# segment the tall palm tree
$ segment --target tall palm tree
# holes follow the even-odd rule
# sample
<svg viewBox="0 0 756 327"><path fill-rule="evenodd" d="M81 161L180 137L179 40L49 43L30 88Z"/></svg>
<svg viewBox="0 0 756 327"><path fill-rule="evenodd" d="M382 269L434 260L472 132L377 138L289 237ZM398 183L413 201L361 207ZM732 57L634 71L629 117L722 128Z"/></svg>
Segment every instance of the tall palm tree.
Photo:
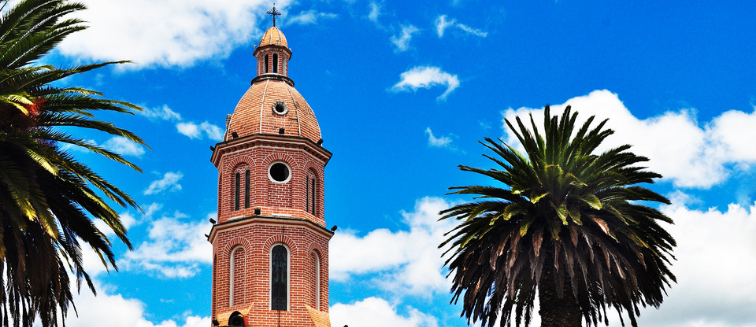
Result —
<svg viewBox="0 0 756 327"><path fill-rule="evenodd" d="M471 194L476 196L474 201L457 205L441 212L443 219L456 219L462 222L448 234L441 247L450 246L445 254L452 279L452 303L463 299L462 315L474 322L478 320L490 327L500 317L502 326L529 324L533 315L534 303L538 295L542 326L581 326L584 319L589 327L603 322L608 326L607 307L616 309L624 327L623 310L635 327L640 305L658 307L662 303L665 290L675 278L668 267L676 241L659 225L659 221L673 223L670 218L648 205L655 202L669 204L666 198L637 184L650 183L661 176L636 165L649 159L628 152L629 144L600 153L595 150L614 131L604 128L606 119L592 129L593 116L576 130L577 113L568 106L561 117L551 116L550 107L545 107L542 136L531 114L530 129L517 117L517 129L509 120L505 121L525 150L524 155L510 145L487 138L484 144L495 156L484 155L499 166L488 170L459 165L460 169L488 176L498 185L453 187L453 194Z"/></svg>
<svg viewBox="0 0 756 327"><path fill-rule="evenodd" d="M64 318L72 301L70 274L75 277L77 290L84 281L91 290L95 291L92 281L83 268L81 248L82 243L94 250L106 266L116 267L111 241L92 221L99 220L105 223L121 241L131 248L119 216L105 198L122 206L138 207L134 200L68 153L63 145L75 145L138 170L136 166L115 153L67 133L78 128L98 130L144 144L138 136L111 123L93 119L96 111L110 111L133 114L138 107L126 102L104 99L99 92L82 88L62 86L64 78L116 63L111 62L65 68L36 64L36 60L44 56L68 35L85 28L78 19L66 18L68 14L84 9L83 5L62 0L23 0L8 8L2 3L0 22L0 260L0 326L31 326L37 317L44 326L56 326L59 318Z"/></svg>

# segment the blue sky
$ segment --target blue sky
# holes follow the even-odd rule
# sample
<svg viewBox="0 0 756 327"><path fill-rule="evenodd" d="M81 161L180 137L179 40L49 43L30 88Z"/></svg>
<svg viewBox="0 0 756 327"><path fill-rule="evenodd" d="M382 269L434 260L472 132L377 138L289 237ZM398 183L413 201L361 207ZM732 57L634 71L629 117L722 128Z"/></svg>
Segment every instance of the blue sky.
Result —
<svg viewBox="0 0 756 327"><path fill-rule="evenodd" d="M452 224L436 222L438 211L463 198L443 195L450 186L491 183L486 179L458 171L457 164L491 168L478 141L490 137L511 141L502 119L540 111L546 103L559 110L569 103L584 117L610 118L609 126L617 132L606 145L632 144L635 153L650 157L649 168L666 176L651 188L673 199L673 205L660 208L677 222L668 228L679 242L673 272L679 277L661 308L642 309L641 326L755 326L756 231L756 146L756 33L756 6L745 1L587 2L565 0L520 2L478 1L397 1L332 0L308 2L278 1L279 23L293 52L289 74L318 117L326 148L334 154L326 169L326 222L340 227L331 244L331 319L334 326L466 327L458 306L449 305L449 286L436 245ZM134 63L69 79L68 84L98 89L109 98L131 101L146 108L137 116L102 115L146 139L150 149L104 135L75 133L126 155L145 171L140 174L76 148L69 149L134 197L145 211L121 209L135 251L116 243L120 272L105 273L97 259L86 261L100 288L96 299L85 290L76 300L80 318L70 315L68 326L99 326L104 320L115 326L208 326L210 303L210 245L203 239L216 207L217 171L209 161L211 147L221 138L226 114L231 113L254 76L254 46L272 21L265 13L273 4L261 1L84 0L91 9L77 14L92 27L69 38L45 62L61 65L130 58ZM616 315L610 315L610 326L620 326Z"/></svg>

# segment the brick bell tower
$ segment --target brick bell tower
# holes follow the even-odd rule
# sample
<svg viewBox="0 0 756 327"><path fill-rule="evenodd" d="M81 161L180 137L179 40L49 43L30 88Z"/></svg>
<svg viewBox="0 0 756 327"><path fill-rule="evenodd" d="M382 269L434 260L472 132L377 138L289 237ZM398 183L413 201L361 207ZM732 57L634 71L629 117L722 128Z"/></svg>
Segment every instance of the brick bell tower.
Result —
<svg viewBox="0 0 756 327"><path fill-rule="evenodd" d="M328 314L328 245L333 232L327 229L324 218L324 169L332 154L322 147L321 132L314 113L305 100L294 87L294 82L289 78L288 63L292 54L284 35L275 25L275 16L280 14L274 8L268 13L273 15L273 26L265 32L254 52L257 62L257 75L251 82L251 86L242 97L232 114L228 115L224 140L214 147L211 160L218 170L218 219L207 238L213 244L212 319L215 326L294 327L317 327L330 326Z"/></svg>

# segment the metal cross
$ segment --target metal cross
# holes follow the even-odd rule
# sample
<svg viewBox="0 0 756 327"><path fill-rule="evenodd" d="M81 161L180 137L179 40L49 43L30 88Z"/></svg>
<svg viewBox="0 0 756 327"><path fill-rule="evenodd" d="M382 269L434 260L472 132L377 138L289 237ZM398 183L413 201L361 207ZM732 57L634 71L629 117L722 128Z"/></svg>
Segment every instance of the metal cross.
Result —
<svg viewBox="0 0 756 327"><path fill-rule="evenodd" d="M269 11L266 13L273 16L273 25L275 28L276 24L276 17L277 15L281 15L281 12L277 11L275 7L275 3L274 2L273 8Z"/></svg>

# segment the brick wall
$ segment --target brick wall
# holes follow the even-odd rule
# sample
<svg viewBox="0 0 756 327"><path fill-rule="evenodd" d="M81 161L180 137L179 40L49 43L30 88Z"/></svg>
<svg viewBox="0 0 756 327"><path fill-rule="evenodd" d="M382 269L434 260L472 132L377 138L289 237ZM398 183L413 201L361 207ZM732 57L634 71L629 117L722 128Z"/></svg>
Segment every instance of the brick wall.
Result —
<svg viewBox="0 0 756 327"><path fill-rule="evenodd" d="M279 222L269 218L265 221L250 220L231 226L218 226L213 239L213 246L216 263L214 270L213 312L217 315L235 311L245 312L248 326L263 327L271 327L278 326L279 312L270 310L270 271L271 249L275 244L285 244L289 250L289 310L280 312L281 326L314 326L305 305L315 306L314 286L319 284L320 310L327 312L328 308L328 244L331 234L304 221L283 220ZM243 297L234 292L234 303L230 306L230 271L232 258L236 262L244 262L244 272L239 274L237 265L234 266L234 276L243 276L243 280L234 283L244 285ZM319 273L315 273L314 254L320 258ZM314 280L319 275L319 283Z"/></svg>
<svg viewBox="0 0 756 327"><path fill-rule="evenodd" d="M218 221L222 223L235 218L253 216L255 208L262 208L262 215L287 215L304 218L325 226L324 213L324 182L323 175L325 163L304 149L292 147L278 147L273 144L248 147L223 155L218 166L219 170L219 180ZM269 166L275 162L284 162L289 166L291 177L287 183L277 183L270 180L268 173ZM308 178L316 178L315 202L316 206L315 215L308 212L307 202L312 200L311 193L308 201L306 185ZM250 170L250 208L244 208L245 191L245 170ZM239 210L234 210L235 192L235 173L240 173L241 178L240 187L240 203Z"/></svg>

